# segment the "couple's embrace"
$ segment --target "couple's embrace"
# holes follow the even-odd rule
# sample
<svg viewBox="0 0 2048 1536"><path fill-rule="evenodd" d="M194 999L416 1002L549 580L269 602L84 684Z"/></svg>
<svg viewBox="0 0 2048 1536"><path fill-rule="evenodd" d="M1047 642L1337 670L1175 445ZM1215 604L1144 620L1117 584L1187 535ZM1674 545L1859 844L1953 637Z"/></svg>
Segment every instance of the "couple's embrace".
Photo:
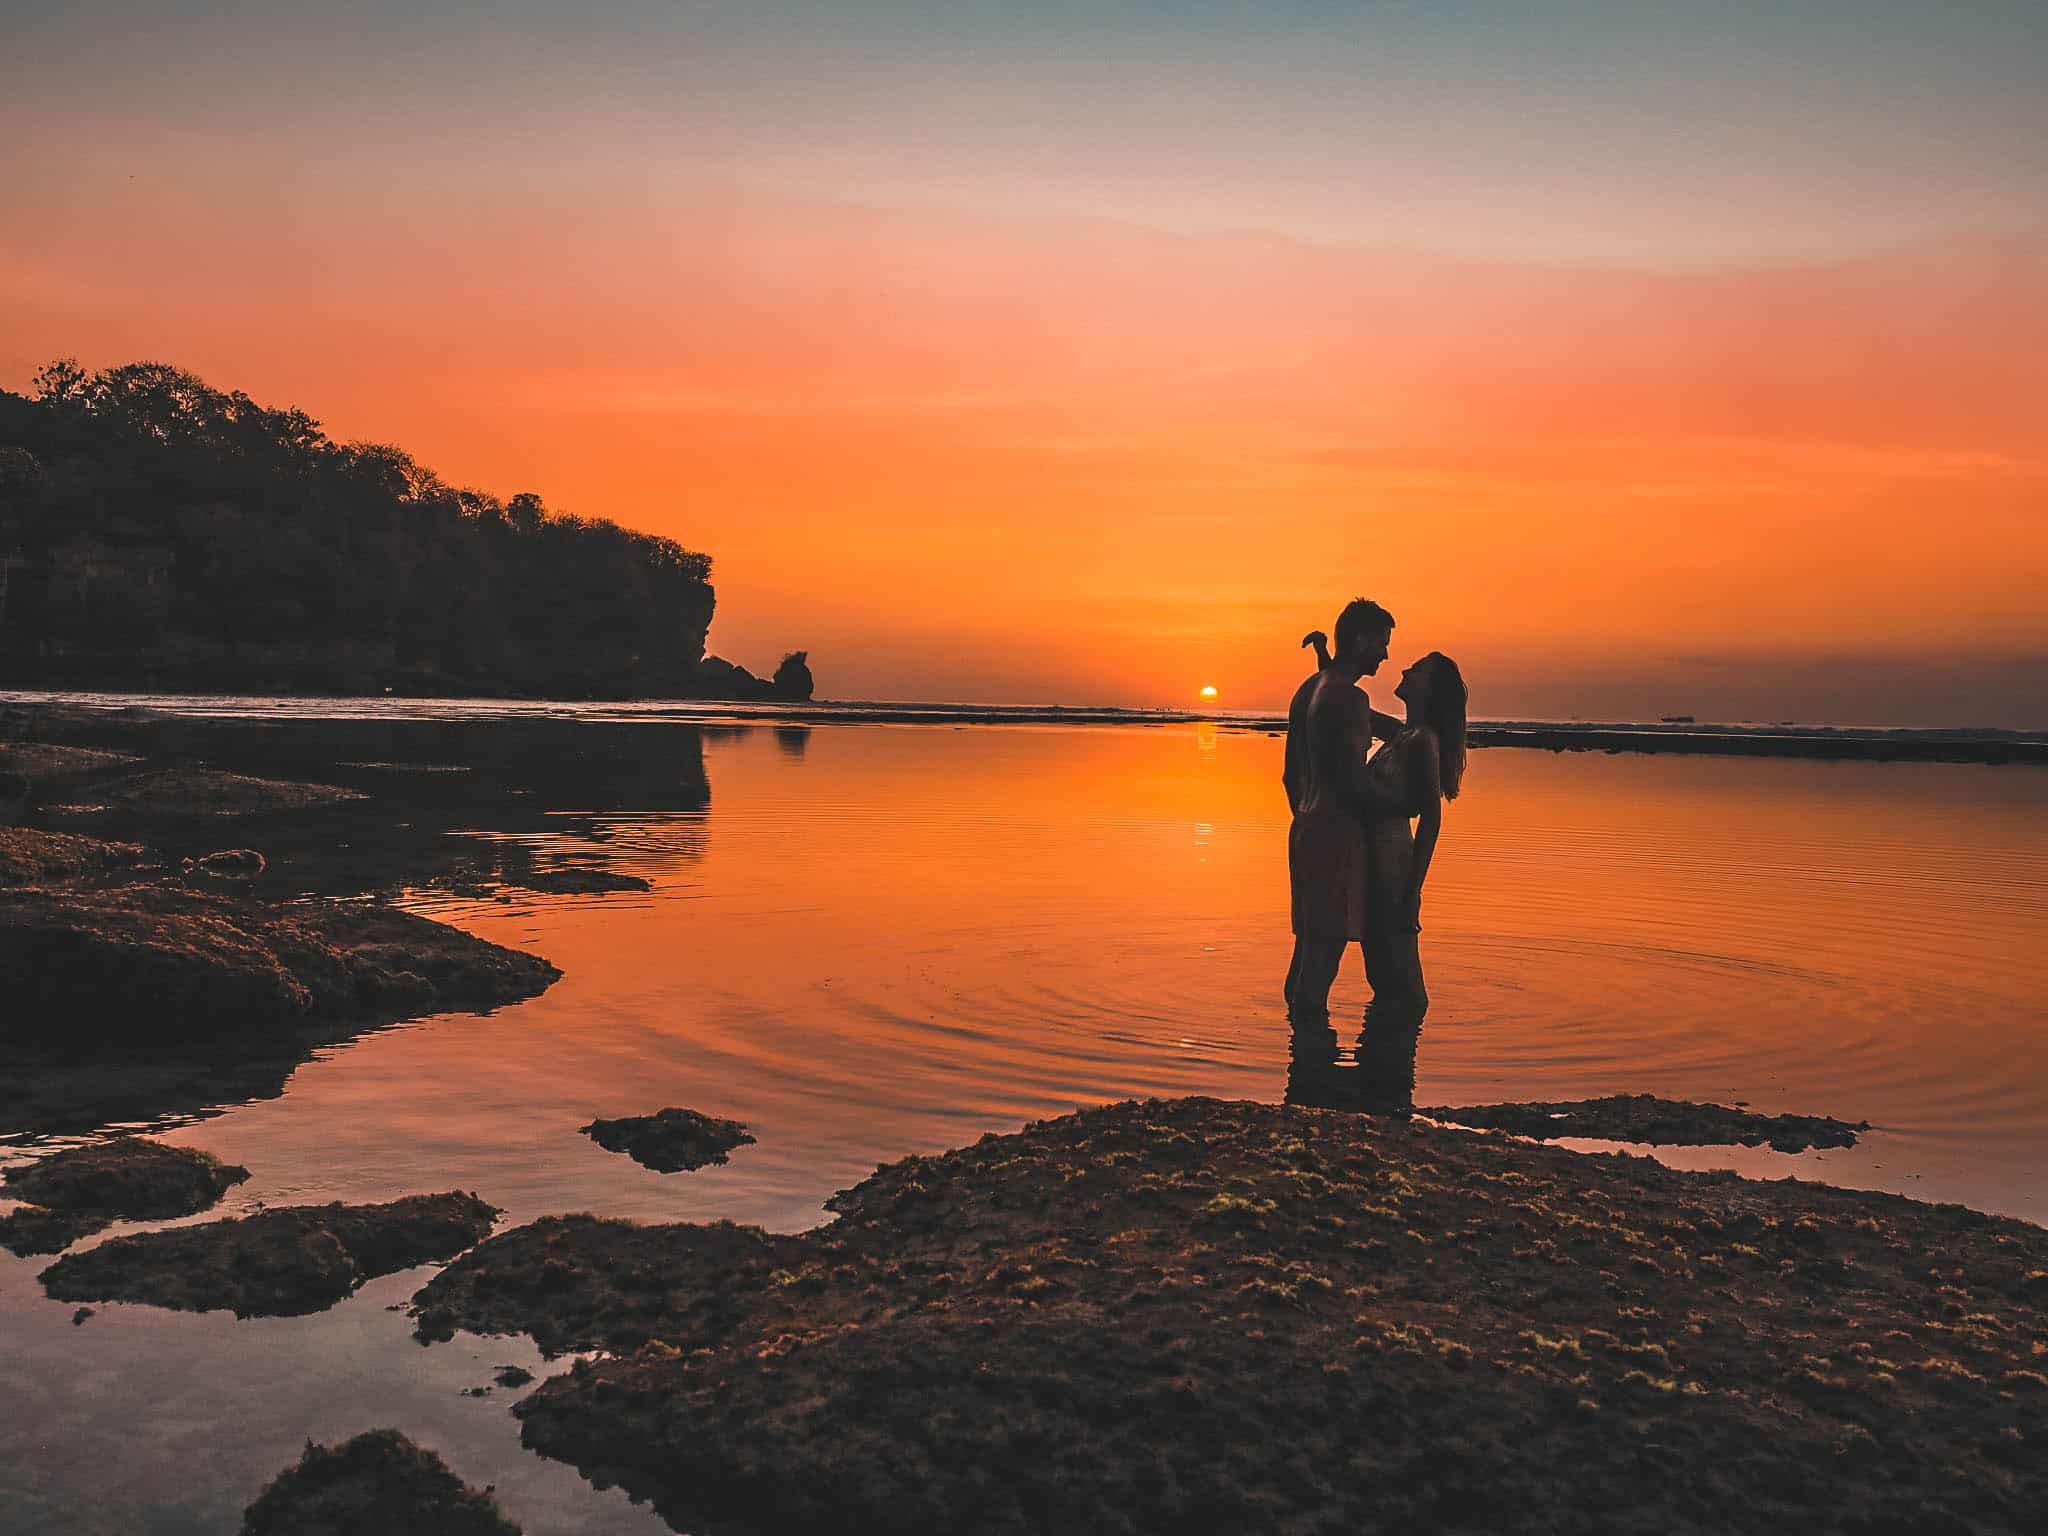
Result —
<svg viewBox="0 0 2048 1536"><path fill-rule="evenodd" d="M1288 840L1294 953L1284 989L1289 1012L1298 1025L1326 1020L1329 993L1349 944L1359 942L1373 998L1366 1017L1369 1030L1384 1024L1419 1028L1428 1001L1419 958L1421 894L1441 828L1443 802L1459 794L1465 763L1467 689L1455 662L1434 651L1407 668L1394 692L1405 707L1404 718L1374 710L1359 681L1377 673L1389 650L1394 620L1383 607L1361 598L1349 603L1336 620L1334 651L1325 655L1320 633L1310 635L1324 665L1298 689L1290 705L1283 778L1293 816Z"/></svg>

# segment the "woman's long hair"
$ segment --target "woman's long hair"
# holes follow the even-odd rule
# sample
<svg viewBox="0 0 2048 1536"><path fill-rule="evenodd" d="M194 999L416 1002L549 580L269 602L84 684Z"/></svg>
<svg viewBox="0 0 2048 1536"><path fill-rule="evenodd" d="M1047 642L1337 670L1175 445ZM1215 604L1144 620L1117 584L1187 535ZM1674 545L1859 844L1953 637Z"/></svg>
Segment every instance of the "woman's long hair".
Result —
<svg viewBox="0 0 2048 1536"><path fill-rule="evenodd" d="M1423 659L1432 669L1427 723L1438 737L1440 780L1445 799L1457 799L1466 765L1468 690L1456 662L1439 652L1433 652Z"/></svg>

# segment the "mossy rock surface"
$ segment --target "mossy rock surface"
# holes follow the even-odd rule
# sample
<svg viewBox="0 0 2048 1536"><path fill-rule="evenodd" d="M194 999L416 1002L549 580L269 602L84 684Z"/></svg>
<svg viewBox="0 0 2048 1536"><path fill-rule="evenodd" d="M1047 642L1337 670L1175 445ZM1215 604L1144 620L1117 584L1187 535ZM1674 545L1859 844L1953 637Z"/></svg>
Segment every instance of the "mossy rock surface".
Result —
<svg viewBox="0 0 2048 1536"><path fill-rule="evenodd" d="M0 1246L20 1254L55 1252L117 1220L167 1219L196 1214L215 1205L228 1188L249 1178L247 1169L225 1164L209 1153L134 1137L125 1137L62 1151L31 1165L7 1170L0 1193L28 1203L0 1219Z"/></svg>
<svg viewBox="0 0 2048 1536"><path fill-rule="evenodd" d="M85 835L23 827L0 826L0 887L56 881L134 867L148 859L147 850L137 842L112 842Z"/></svg>
<svg viewBox="0 0 2048 1536"><path fill-rule="evenodd" d="M274 902L139 883L104 889L35 888L0 891L0 985L10 1002L0 1021L0 1045L45 1051L127 1043L146 1047L278 1030L311 1019L382 1022L442 1011L486 1009L537 994L561 974L545 960L488 943L446 925L385 907L341 902Z"/></svg>
<svg viewBox="0 0 2048 1536"><path fill-rule="evenodd" d="M142 1137L122 1137L61 1151L30 1165L6 1170L5 1193L14 1198L61 1210L99 1213L122 1219L167 1219L195 1214L213 1206L228 1189L250 1177L247 1168L227 1164L203 1150L172 1146Z"/></svg>
<svg viewBox="0 0 2048 1536"><path fill-rule="evenodd" d="M151 769L95 787L94 798L108 806L128 813L170 817L225 817L304 811L367 799L361 792L339 786L258 777L199 766L171 766Z"/></svg>
<svg viewBox="0 0 2048 1536"><path fill-rule="evenodd" d="M41 1273L42 1285L52 1299L79 1302L131 1301L187 1311L231 1310L239 1316L295 1316L326 1309L370 1279L419 1264L450 1258L489 1234L497 1209L469 1193L410 1196L385 1204L279 1207L244 1217L116 1238L60 1260Z"/></svg>
<svg viewBox="0 0 2048 1536"><path fill-rule="evenodd" d="M377 1429L331 1447L309 1443L300 1461L280 1474L245 1511L241 1536L519 1536L519 1528L504 1517L490 1495L464 1485L437 1455L392 1429Z"/></svg>
<svg viewBox="0 0 2048 1536"><path fill-rule="evenodd" d="M1759 1114L1742 1107L1666 1099L1642 1093L1571 1101L1539 1101L1428 1108L1417 1112L1430 1118L1473 1128L1499 1129L1539 1139L1586 1138L1654 1145L1766 1145L1782 1153L1853 1146L1870 1123L1796 1114Z"/></svg>
<svg viewBox="0 0 2048 1536"><path fill-rule="evenodd" d="M607 1150L624 1153L644 1166L659 1172L689 1171L709 1165L725 1163L732 1149L756 1141L745 1125L735 1120L714 1118L689 1109L668 1107L651 1115L594 1120L581 1131Z"/></svg>
<svg viewBox="0 0 2048 1536"><path fill-rule="evenodd" d="M1960 1209L1791 1181L1754 1182L1391 1119L1289 1107L1182 1100L1110 1106L885 1168L831 1202L840 1220L793 1237L740 1228L553 1218L500 1235L449 1267L415 1298L423 1333L525 1330L550 1350L610 1351L544 1382L516 1406L527 1445L651 1500L677 1528L735 1532L1321 1531L2036 1532L2048 1489L2048 1231Z"/></svg>
<svg viewBox="0 0 2048 1536"><path fill-rule="evenodd" d="M23 1257L58 1253L80 1240L112 1224L113 1218L95 1213L56 1210L34 1205L22 1205L0 1216L0 1248Z"/></svg>

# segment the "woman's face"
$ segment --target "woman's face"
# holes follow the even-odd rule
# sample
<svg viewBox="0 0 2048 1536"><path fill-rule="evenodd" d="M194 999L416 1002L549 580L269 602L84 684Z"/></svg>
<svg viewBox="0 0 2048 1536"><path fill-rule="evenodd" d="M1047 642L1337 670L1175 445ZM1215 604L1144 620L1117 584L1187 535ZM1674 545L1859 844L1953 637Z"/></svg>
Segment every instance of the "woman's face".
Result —
<svg viewBox="0 0 2048 1536"><path fill-rule="evenodd" d="M1395 690L1395 696L1418 708L1426 707L1429 698L1432 669L1422 661L1411 664L1404 672Z"/></svg>

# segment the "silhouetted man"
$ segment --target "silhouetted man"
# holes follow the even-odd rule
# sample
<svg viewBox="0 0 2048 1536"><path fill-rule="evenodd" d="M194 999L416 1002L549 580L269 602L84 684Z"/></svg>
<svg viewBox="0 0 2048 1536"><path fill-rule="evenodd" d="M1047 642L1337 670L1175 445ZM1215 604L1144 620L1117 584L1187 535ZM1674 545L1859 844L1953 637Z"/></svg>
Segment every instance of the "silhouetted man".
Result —
<svg viewBox="0 0 2048 1536"><path fill-rule="evenodd" d="M1365 773L1372 736L1392 736L1402 723L1372 710L1358 679L1373 674L1387 655L1394 619L1384 608L1360 598L1344 608L1336 624L1336 649L1328 664L1302 686L1291 705L1284 780L1295 815L1289 833L1291 914L1296 943L1285 992L1290 1012L1303 1019L1326 1014L1328 994L1348 943L1366 941L1368 913L1368 848L1363 819L1369 813L1400 813Z"/></svg>

